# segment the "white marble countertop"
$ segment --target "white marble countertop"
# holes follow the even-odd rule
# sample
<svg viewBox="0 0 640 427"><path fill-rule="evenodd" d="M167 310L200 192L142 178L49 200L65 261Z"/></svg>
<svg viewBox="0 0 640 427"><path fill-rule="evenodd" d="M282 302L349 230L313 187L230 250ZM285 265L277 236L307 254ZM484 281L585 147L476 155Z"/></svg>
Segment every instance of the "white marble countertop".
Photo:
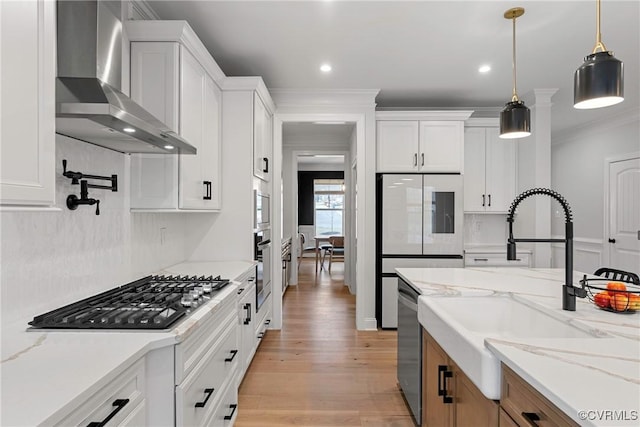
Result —
<svg viewBox="0 0 640 427"><path fill-rule="evenodd" d="M30 319L2 326L2 342L0 368L1 387L0 426L30 426L55 424L121 373L134 362L153 349L176 344L184 340L215 313L221 302L236 295L237 284L235 282L221 290L218 294L188 317L169 330L149 332L139 331L73 331L27 330L27 323ZM158 274L220 275L224 278L236 278L254 265L253 261L243 262L217 262L183 263L161 270Z"/></svg>
<svg viewBox="0 0 640 427"><path fill-rule="evenodd" d="M564 282L564 269L530 269L510 267L506 268L426 269L398 269L398 274L423 294L419 299L418 313L425 312L427 298L448 295L464 295L480 290L488 290L517 294L520 299L541 305L551 310L609 334L606 338L564 339L485 339L485 346L502 362L508 366L580 425L595 426L607 426L638 425L640 413L640 313L618 314L601 310L587 300L578 299L576 312L562 311L561 306L561 287ZM574 285L582 278L582 273L574 272ZM422 324L428 332L430 325Z"/></svg>

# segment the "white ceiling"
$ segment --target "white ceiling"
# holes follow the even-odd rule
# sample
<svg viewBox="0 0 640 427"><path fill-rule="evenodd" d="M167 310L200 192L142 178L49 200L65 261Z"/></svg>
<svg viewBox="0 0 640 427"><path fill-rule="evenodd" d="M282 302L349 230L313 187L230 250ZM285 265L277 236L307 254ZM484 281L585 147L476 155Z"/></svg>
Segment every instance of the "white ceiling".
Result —
<svg viewBox="0 0 640 427"><path fill-rule="evenodd" d="M190 23L225 73L231 76L261 75L269 88L306 89L381 89L377 99L378 107L483 108L499 110L511 97L511 61L512 23L503 18L504 11L515 6L523 6L527 11L517 22L518 92L526 101L534 89L558 88L552 109L552 130L556 132L638 109L640 104L640 4L638 0L602 0L602 35L604 44L625 64L625 102L602 110L573 110L573 73L595 44L595 0L553 1L518 0L462 1L160 1L149 0L149 4L162 19L185 19ZM319 67L322 62L330 62L334 70L329 74L320 73ZM478 67L484 63L493 66L489 74L478 74Z"/></svg>

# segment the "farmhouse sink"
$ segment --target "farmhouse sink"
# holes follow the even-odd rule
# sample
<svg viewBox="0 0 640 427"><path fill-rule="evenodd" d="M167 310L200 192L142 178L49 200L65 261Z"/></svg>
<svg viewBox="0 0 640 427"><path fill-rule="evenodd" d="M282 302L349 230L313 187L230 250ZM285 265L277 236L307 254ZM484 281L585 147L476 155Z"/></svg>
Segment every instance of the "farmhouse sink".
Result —
<svg viewBox="0 0 640 427"><path fill-rule="evenodd" d="M553 340L582 339L591 339L607 336L600 331L572 321L566 316L540 306L536 306L511 294L485 296L424 296L419 298L419 318L421 323L429 333L476 385L487 398L500 399L500 361L485 346L485 339L494 339L519 344L540 345L544 346L553 345Z"/></svg>

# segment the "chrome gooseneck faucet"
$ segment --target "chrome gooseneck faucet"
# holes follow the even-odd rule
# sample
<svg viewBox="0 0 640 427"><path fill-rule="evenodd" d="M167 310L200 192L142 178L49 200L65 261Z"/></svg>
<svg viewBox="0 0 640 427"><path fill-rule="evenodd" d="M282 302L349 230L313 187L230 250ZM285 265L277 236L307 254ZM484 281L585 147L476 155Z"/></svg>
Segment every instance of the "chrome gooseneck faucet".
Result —
<svg viewBox="0 0 640 427"><path fill-rule="evenodd" d="M545 188L536 188L525 191L517 196L510 206L507 221L509 224L509 234L507 246L507 260L516 260L516 242L548 242L552 243L556 242L565 244L565 284L563 285L562 300L562 306L563 310L572 311L576 311L576 296L583 298L586 297L586 290L573 286L573 226L571 209L567 201L558 193L552 190ZM565 217L565 239L526 238L514 239L513 234L513 226L515 210L520 203L525 199L534 195L546 195L552 197L560 203L564 211Z"/></svg>

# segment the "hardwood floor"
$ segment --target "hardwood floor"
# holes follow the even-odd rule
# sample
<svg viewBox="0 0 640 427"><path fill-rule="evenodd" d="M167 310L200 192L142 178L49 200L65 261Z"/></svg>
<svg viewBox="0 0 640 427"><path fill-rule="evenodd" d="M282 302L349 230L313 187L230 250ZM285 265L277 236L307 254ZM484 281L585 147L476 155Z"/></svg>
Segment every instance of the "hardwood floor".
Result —
<svg viewBox="0 0 640 427"><path fill-rule="evenodd" d="M359 332L355 328L355 298L344 284L343 263L335 262L330 274L322 269L316 280L314 258L307 258L300 267L299 285L288 288L283 303L283 329L279 331L268 331L249 368L239 390L239 411L236 427L259 426L321 426L414 427L413 421L396 384L396 331Z"/></svg>

